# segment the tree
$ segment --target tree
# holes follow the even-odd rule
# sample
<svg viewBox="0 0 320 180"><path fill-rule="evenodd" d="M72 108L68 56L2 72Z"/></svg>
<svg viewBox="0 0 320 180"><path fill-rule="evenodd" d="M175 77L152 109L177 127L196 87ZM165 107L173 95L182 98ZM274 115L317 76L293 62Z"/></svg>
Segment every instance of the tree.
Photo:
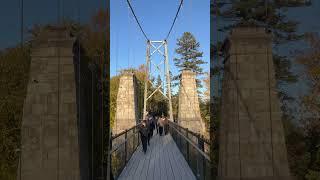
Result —
<svg viewBox="0 0 320 180"><path fill-rule="evenodd" d="M206 73L206 75L204 79L203 80L205 86L204 99L206 101L210 101L210 77L209 73Z"/></svg>
<svg viewBox="0 0 320 180"><path fill-rule="evenodd" d="M319 34L315 33L306 33L305 38L310 47L303 51L296 51L296 61L301 64L305 67L304 78L309 86L310 90L302 99L302 104L304 108L300 121L302 127L305 145L305 156L307 156L307 162L305 166L305 171L300 173L305 176L306 179L311 180L319 178L320 174L320 98L320 60L319 62L320 54L320 39Z"/></svg>
<svg viewBox="0 0 320 180"><path fill-rule="evenodd" d="M319 62L320 54L320 37L318 34L314 33L306 33L306 40L308 43L310 47L308 50L302 51L296 51L297 58L297 62L303 65L306 69L305 79L307 77L309 88L310 86L311 90L310 94L304 97L303 101L304 103L315 116L319 117L320 115L320 99L318 98L320 95L320 60Z"/></svg>
<svg viewBox="0 0 320 180"><path fill-rule="evenodd" d="M23 48L17 47L4 50L0 55L0 125L0 150L1 154L0 159L0 179L15 179L18 165L19 155L19 151L16 150L20 148L20 141L21 137L20 135L21 121L23 113L23 105L27 90L27 86L29 75L30 61L29 50L30 46L24 44Z"/></svg>
<svg viewBox="0 0 320 180"><path fill-rule="evenodd" d="M203 54L204 53L199 51L200 44L193 35L189 32L184 32L181 38L177 39L177 41L176 45L178 46L175 50L176 53L180 55L180 57L178 58L174 58L175 65L179 70L180 72L184 70L191 70L197 74L195 75L202 75L203 73L203 68L200 66L207 63L200 59L203 55ZM200 79L196 79L197 85L197 87L202 87Z"/></svg>

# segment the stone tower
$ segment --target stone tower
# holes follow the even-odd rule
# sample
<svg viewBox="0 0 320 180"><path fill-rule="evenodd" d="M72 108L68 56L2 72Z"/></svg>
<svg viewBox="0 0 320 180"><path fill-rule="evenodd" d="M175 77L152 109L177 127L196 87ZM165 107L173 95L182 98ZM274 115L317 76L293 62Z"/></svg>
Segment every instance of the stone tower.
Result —
<svg viewBox="0 0 320 180"><path fill-rule="evenodd" d="M138 120L138 109L137 98L136 79L134 73L130 72L125 72L120 78L119 86L116 104L117 102L116 114L115 123L113 131L113 134L117 134L136 125Z"/></svg>
<svg viewBox="0 0 320 180"><path fill-rule="evenodd" d="M220 133L219 160L218 175L221 180L238 180L242 179L259 180L265 179L271 180L290 179L290 174L288 164L283 127L281 117L280 103L277 95L274 68L272 56L272 38L270 34L266 33L265 29L254 26L240 26L232 30L229 37L225 42L223 48L225 51L225 61L224 78L222 88L222 101Z"/></svg>
<svg viewBox="0 0 320 180"><path fill-rule="evenodd" d="M18 179L27 180L43 179L50 180L80 180L79 160L77 116L75 74L73 60L73 49L74 39L70 37L66 29L62 28L50 28L49 30L42 32L32 45L30 72L26 98L24 104L21 134L21 153L20 162L18 170Z"/></svg>
<svg viewBox="0 0 320 180"><path fill-rule="evenodd" d="M178 117L178 124L179 124L183 127L187 128L194 132L204 134L205 132L205 126L202 120L200 112L199 102L197 90L196 85L195 73L189 70L186 70L182 71L180 84L179 95Z"/></svg>

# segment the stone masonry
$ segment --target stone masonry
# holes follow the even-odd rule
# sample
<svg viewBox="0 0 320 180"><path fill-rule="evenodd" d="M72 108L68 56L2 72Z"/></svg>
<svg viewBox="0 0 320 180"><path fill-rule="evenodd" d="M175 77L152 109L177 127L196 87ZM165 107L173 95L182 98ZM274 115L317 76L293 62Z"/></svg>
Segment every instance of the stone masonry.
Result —
<svg viewBox="0 0 320 180"><path fill-rule="evenodd" d="M117 102L116 114L115 123L113 131L113 134L117 134L136 125L137 123L138 118L137 97L136 79L134 74L131 72L125 72L120 78L119 87L117 97Z"/></svg>
<svg viewBox="0 0 320 180"><path fill-rule="evenodd" d="M290 179L290 174L287 157L287 153L281 116L280 104L276 88L275 76L272 55L272 38L270 34L266 32L264 28L244 26L240 26L233 29L229 37L225 42L223 48L225 51L225 58L224 78L222 88L222 101L219 149L219 158L218 175L220 180L286 180Z"/></svg>
<svg viewBox="0 0 320 180"><path fill-rule="evenodd" d="M74 39L70 37L67 31L63 28L52 28L41 33L37 39L32 43L31 66L26 98L24 104L21 134L22 136L21 158L18 170L18 179L27 180L36 180L40 179L53 180L80 180L77 118L76 93L75 79L72 48L73 48Z"/></svg>
<svg viewBox="0 0 320 180"><path fill-rule="evenodd" d="M182 70L180 85L179 95L178 116L178 124L194 132L198 133L205 134L205 126L202 120L200 112L199 102L197 90L196 86L195 73L189 70L184 70L183 72Z"/></svg>

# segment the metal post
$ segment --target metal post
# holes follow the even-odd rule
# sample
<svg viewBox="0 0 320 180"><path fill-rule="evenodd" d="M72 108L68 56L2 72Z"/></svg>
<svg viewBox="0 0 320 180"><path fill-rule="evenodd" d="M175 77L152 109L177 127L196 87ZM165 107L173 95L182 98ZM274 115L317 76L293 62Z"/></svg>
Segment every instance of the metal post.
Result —
<svg viewBox="0 0 320 180"><path fill-rule="evenodd" d="M112 134L111 129L109 135L108 139L109 143L108 142L107 157L107 180L110 180L111 178L111 157L112 141Z"/></svg>
<svg viewBox="0 0 320 180"><path fill-rule="evenodd" d="M179 137L179 145L181 149L181 135L179 135L180 139ZM181 132L181 127L179 125L179 132Z"/></svg>
<svg viewBox="0 0 320 180"><path fill-rule="evenodd" d="M189 142L185 143L187 144L187 161L189 165L190 163L189 150ZM189 138L188 135L188 133L189 131L187 127L186 132L186 137Z"/></svg>
<svg viewBox="0 0 320 180"><path fill-rule="evenodd" d="M165 58L166 72L167 88L168 95L169 105L169 116L171 121L173 121L173 112L172 108L171 93L171 86L170 73L169 68L168 55L167 42L165 39L164 43L165 53Z"/></svg>
<svg viewBox="0 0 320 180"><path fill-rule="evenodd" d="M125 161L127 164L127 134L128 130L126 128L125 133Z"/></svg>
<svg viewBox="0 0 320 180"><path fill-rule="evenodd" d="M146 119L146 112L147 104L148 88L149 75L149 71L148 67L149 69L150 58L149 60L150 56L150 42L148 39L147 43L146 56L146 75L145 80L144 95L144 102L143 115L143 119Z"/></svg>
<svg viewBox="0 0 320 180"><path fill-rule="evenodd" d="M135 148L135 128L133 128L133 151Z"/></svg>
<svg viewBox="0 0 320 180"><path fill-rule="evenodd" d="M201 159L199 163L199 157L197 157L197 172L201 180L202 179L204 178L204 174L201 174L204 172L204 168L203 163L204 163L204 159L201 155L200 159ZM204 151L204 142L200 134L197 134L198 146L200 150ZM201 169L202 171L202 172L200 171Z"/></svg>

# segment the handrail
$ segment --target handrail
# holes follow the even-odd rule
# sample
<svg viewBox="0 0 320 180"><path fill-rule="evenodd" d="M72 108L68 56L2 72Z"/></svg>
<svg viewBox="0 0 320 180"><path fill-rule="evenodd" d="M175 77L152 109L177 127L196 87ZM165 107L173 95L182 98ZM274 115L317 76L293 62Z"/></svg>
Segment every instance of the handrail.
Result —
<svg viewBox="0 0 320 180"><path fill-rule="evenodd" d="M123 169L132 156L132 155L136 150L140 144L138 126L142 123L138 123L138 124L130 128L125 130L122 132L111 137L111 144L112 146L110 151L109 149L109 155L112 163L111 164L111 168L112 174L114 179L117 179ZM118 139L120 140L117 143L113 143ZM115 145L116 144L116 147L112 147ZM127 134L130 133L129 135Z"/></svg>
<svg viewBox="0 0 320 180"><path fill-rule="evenodd" d="M183 138L191 144L197 151L209 161L210 161L210 157L204 152L188 138L180 132L173 126L170 126L174 128L176 132L180 134ZM189 132L190 134L190 131Z"/></svg>
<svg viewBox="0 0 320 180"><path fill-rule="evenodd" d="M138 123L138 124L130 128L125 130L118 134L115 134L114 137L113 135L111 139L113 140L124 134L129 131L139 126L141 123Z"/></svg>
<svg viewBox="0 0 320 180"><path fill-rule="evenodd" d="M212 162L210 158L209 154L207 154L206 149L210 150L210 145L209 141L205 139L202 135L191 131L186 128L182 127L175 122L169 121L168 125L168 129L176 144L182 154L196 177L197 180L206 180L212 178L211 169L212 165L211 164Z"/></svg>
<svg viewBox="0 0 320 180"><path fill-rule="evenodd" d="M120 148L121 146L122 145L128 142L128 139L134 137L135 134L134 134L130 136L125 139L124 142L120 143L116 148L112 148L112 150L110 152L112 153Z"/></svg>
<svg viewBox="0 0 320 180"><path fill-rule="evenodd" d="M169 120L168 122L173 124L186 131L188 131L188 133L194 135L192 136L201 137L204 142L209 145L211 145L210 140L207 139L202 135L198 133L191 131L187 128L181 126L174 122Z"/></svg>

